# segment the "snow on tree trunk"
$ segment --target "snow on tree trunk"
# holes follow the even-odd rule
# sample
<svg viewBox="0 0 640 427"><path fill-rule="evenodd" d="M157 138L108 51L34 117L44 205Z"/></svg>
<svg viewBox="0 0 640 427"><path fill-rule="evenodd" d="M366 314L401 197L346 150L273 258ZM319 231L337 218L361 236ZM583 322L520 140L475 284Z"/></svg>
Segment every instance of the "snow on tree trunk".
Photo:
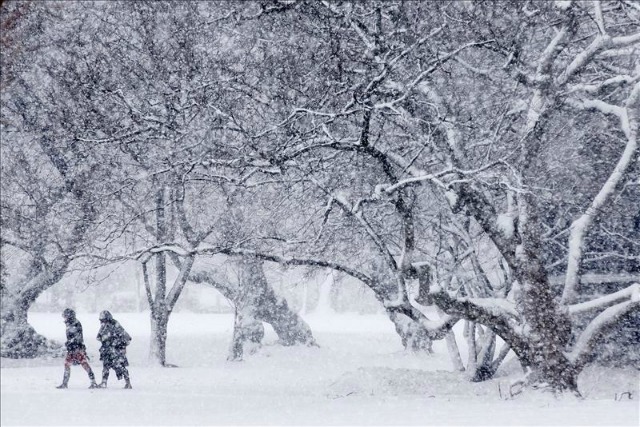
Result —
<svg viewBox="0 0 640 427"><path fill-rule="evenodd" d="M468 374L471 381L478 382L487 380L493 377L500 364L493 361L496 347L496 334L488 328L484 331L480 325L476 325L476 331L480 331L482 332L480 337L476 337L477 342L475 347L476 349L474 371L468 370Z"/></svg>
<svg viewBox="0 0 640 427"><path fill-rule="evenodd" d="M194 260L193 256L187 257L184 261L180 263L180 271L169 293L166 292L166 256L163 252L155 254L156 261L155 264L155 298L152 294L151 285L147 268L147 261L143 262L143 274L147 298L150 309L151 332L149 357L152 362L160 366L174 366L166 363L166 353L167 331L168 323L170 315L176 303L185 284Z"/></svg>
<svg viewBox="0 0 640 427"><path fill-rule="evenodd" d="M467 342L468 352L467 361L467 365L466 369L470 372L475 372L477 368L477 363L476 334L476 323L474 322L465 321L464 336Z"/></svg>
<svg viewBox="0 0 640 427"><path fill-rule="evenodd" d="M1 351L2 357L19 358L34 358L45 354L57 356L64 353L62 345L50 340L39 334L35 330L28 322L27 316L28 310L42 292L58 282L66 269L67 261L52 271L47 270L33 269L32 278L24 283L16 286L18 293L11 293L3 288L1 299L2 310L0 317L0 329Z"/></svg>
<svg viewBox="0 0 640 427"><path fill-rule="evenodd" d="M256 352L260 347L264 334L264 327L261 321L257 320L254 315L254 311L252 307L246 306L237 306L235 311L233 337L227 360L232 361L242 361L245 353L252 354Z"/></svg>
<svg viewBox="0 0 640 427"><path fill-rule="evenodd" d="M10 302L3 298L2 307L2 314L0 318L1 342L1 357L14 358L33 358L45 355L60 356L65 352L61 344L48 340L43 336L37 333L33 327L27 322L27 314L28 308L31 304L21 301L14 301Z"/></svg>
<svg viewBox="0 0 640 427"><path fill-rule="evenodd" d="M423 316L420 312L413 307L409 301L408 294L396 284L394 278L378 265L375 267L374 274L376 282L370 287L374 292L377 299L382 303L389 318L393 323L396 331L400 337L403 345L406 350L432 352L432 340L428 331L418 320L416 315ZM422 300L418 295L419 303L426 303L426 300ZM427 269L423 269L420 277L426 274ZM399 292L405 292L403 295L398 295ZM396 303L401 300L400 304Z"/></svg>
<svg viewBox="0 0 640 427"><path fill-rule="evenodd" d="M151 330L150 353L150 358L152 362L160 366L166 366L166 345L169 314L165 309L157 308L151 312Z"/></svg>
<svg viewBox="0 0 640 427"><path fill-rule="evenodd" d="M396 331L400 337L405 350L416 351L414 352L423 351L430 353L432 352L432 341L426 328L419 323L408 316L399 312L395 309L387 309L386 311L388 316L393 323Z"/></svg>
<svg viewBox="0 0 640 427"><path fill-rule="evenodd" d="M445 339L447 347L453 366L456 371L461 372L465 371L464 365L462 361L457 343L455 339L455 335L451 330L446 334Z"/></svg>
<svg viewBox="0 0 640 427"><path fill-rule="evenodd" d="M519 227L521 242L516 252L517 265L515 271L515 275L521 285L521 293L518 298L518 306L526 323L529 347L526 351L527 355L522 364L532 369L531 382L546 385L555 391L577 391L577 372L563 352L571 337L571 321L567 311L561 311L554 298L541 255L542 243L539 236L544 235L535 208L535 201L530 199L533 196L522 194L519 201L520 208Z"/></svg>
<svg viewBox="0 0 640 427"><path fill-rule="evenodd" d="M445 336L445 340L450 358L454 369L459 372L464 372L465 370L464 364L461 357L459 347L458 347L455 335L453 331L449 330ZM419 297L421 301L431 301L428 297L429 288L427 280L422 278L426 275L422 274L419 276L420 280ZM436 309L440 318L446 315L440 308L436 306Z"/></svg>
<svg viewBox="0 0 640 427"><path fill-rule="evenodd" d="M312 333L307 323L289 307L287 301L283 298L279 297L268 283L263 268L263 262L255 257L245 256L238 262L241 272L240 276L241 298L246 298L247 305L251 307L257 319L271 324L279 339L279 343L286 346L301 344L306 345L317 345Z"/></svg>
<svg viewBox="0 0 640 427"><path fill-rule="evenodd" d="M297 344L312 345L316 344L310 329L301 317L292 311L285 300L277 296L264 275L262 268L262 262L252 257L246 257L237 262L240 272L240 282L238 286L216 280L211 273L201 270L195 271L190 274L188 279L196 283L206 283L216 288L227 298L233 302L236 307L234 325L234 332L229 356L229 360L241 360L245 345L253 351L262 340L264 333L262 322L269 323L277 334L282 345L293 345Z"/></svg>

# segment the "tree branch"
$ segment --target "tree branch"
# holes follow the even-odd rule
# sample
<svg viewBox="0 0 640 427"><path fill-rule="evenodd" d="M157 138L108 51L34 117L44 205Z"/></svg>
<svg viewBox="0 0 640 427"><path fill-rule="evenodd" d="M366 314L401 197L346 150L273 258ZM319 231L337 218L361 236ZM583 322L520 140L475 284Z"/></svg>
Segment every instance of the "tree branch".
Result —
<svg viewBox="0 0 640 427"><path fill-rule="evenodd" d="M626 316L640 310L640 296L637 289L630 301L618 304L608 308L591 321L587 327L580 336L577 341L572 352L567 355L569 359L578 370L592 359L594 351L599 341L603 340Z"/></svg>
<svg viewBox="0 0 640 427"><path fill-rule="evenodd" d="M451 315L458 316L470 321L479 323L488 327L501 337L521 356L523 351L529 348L525 339L516 332L510 318L513 318L515 313L505 309L496 305L477 303L480 299L457 299L450 296L444 289L433 289L430 295L435 304L445 312Z"/></svg>

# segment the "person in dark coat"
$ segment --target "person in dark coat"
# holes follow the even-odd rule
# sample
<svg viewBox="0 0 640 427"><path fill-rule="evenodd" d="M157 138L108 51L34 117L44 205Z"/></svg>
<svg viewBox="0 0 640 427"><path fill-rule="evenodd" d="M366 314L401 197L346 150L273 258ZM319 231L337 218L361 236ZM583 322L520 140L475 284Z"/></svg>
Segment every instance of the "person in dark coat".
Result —
<svg viewBox="0 0 640 427"><path fill-rule="evenodd" d="M75 311L67 307L63 312L62 316L66 325L66 334L67 340L65 344L67 352L64 365L64 370L63 383L56 388L63 389L68 388L68 383L70 376L70 366L80 364L88 374L91 383L89 388L97 388L98 386L95 381L95 376L88 362L88 358L86 354L86 348L84 344L83 337L82 324L77 320Z"/></svg>
<svg viewBox="0 0 640 427"><path fill-rule="evenodd" d="M125 389L131 389L130 377L127 368L129 364L126 355L126 348L129 344L131 340L130 336L119 323L113 317L109 311L102 311L99 316L101 326L98 333L97 338L101 343L100 352L100 358L103 362L102 381L99 387L106 388L110 369L113 369L116 373L118 380L125 378Z"/></svg>

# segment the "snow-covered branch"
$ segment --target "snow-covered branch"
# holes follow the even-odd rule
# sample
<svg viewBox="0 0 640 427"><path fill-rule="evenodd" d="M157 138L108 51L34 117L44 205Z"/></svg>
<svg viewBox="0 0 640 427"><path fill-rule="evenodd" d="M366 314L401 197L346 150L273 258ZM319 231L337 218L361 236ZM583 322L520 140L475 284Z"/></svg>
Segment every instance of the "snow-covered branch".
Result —
<svg viewBox="0 0 640 427"><path fill-rule="evenodd" d="M436 173L435 173L418 176L413 176L413 177L404 179L392 185L384 186L380 185L376 187L376 191L379 192L383 191L387 194L391 194L398 190L399 190L413 184L417 184L421 183L425 181L434 181L437 185L446 186L439 178L454 172L453 168L448 168L444 170Z"/></svg>
<svg viewBox="0 0 640 427"><path fill-rule="evenodd" d="M372 279L364 273L339 263L316 258L311 258L289 257L256 251L248 249L224 247L218 248L203 248L196 251L198 253L203 253L212 254L219 253L229 255L247 255L256 257L263 260L275 262L285 266L292 265L302 265L324 267L343 272L359 280L368 285L372 285Z"/></svg>
<svg viewBox="0 0 640 427"><path fill-rule="evenodd" d="M601 31L587 48L575 57L571 63L567 67L559 76L556 80L557 86L563 86L592 60L599 54L604 52L609 49L619 49L640 42L640 33L627 36L613 37L608 36L604 30L604 23L602 23L603 28L599 31Z"/></svg>
<svg viewBox="0 0 640 427"><path fill-rule="evenodd" d="M401 52L395 57L391 60L385 64L383 71L370 82L364 91L365 94L369 94L382 83L387 76L393 69L398 62L405 57L412 51L419 46L423 44L428 40L436 35L442 31L444 27L439 27L434 30L426 36L420 39L410 46Z"/></svg>
<svg viewBox="0 0 640 427"><path fill-rule="evenodd" d="M514 318L518 318L514 308L510 306L506 300L499 300L491 298L487 299L475 299L463 298L461 299L450 296L446 291L440 288L436 288L431 290L429 295L437 306L445 312L450 315L458 316L468 320L482 324L488 327L504 339L511 347L526 348L525 339L516 332Z"/></svg>
<svg viewBox="0 0 640 427"><path fill-rule="evenodd" d="M166 243L147 248L136 255L136 259L143 259L145 255L154 254L164 252L171 252L182 257L190 257L194 255L202 254L213 255L217 254L234 255L244 255L253 256L263 260L275 262L285 266L290 265L303 265L325 267L340 271L345 273L360 280L364 283L369 285L373 282L370 277L359 271L339 263L316 258L287 257L253 250L251 249L223 246L216 246L202 245L193 249L186 249L179 244L173 243Z"/></svg>
<svg viewBox="0 0 640 427"><path fill-rule="evenodd" d="M431 340L439 340L444 338L451 329L460 319L459 317L450 315L443 315L437 320L431 320L423 316L416 316L419 322L427 331Z"/></svg>
<svg viewBox="0 0 640 427"><path fill-rule="evenodd" d="M635 294L640 294L640 284L636 283L626 288L611 294L606 295L596 299L589 301L572 305L568 307L570 315L577 315L592 311L594 310L603 309L626 300L633 298Z"/></svg>
<svg viewBox="0 0 640 427"><path fill-rule="evenodd" d="M172 309L175 305L188 279L191 268L195 260L195 255L191 255L186 257L185 261L181 263L180 270L177 278L175 279L174 284L168 294L166 299L168 308Z"/></svg>
<svg viewBox="0 0 640 427"><path fill-rule="evenodd" d="M378 248L380 252L391 266L393 269L397 269L397 264L389 249L383 241L363 215L362 210L356 211L342 195L334 195L333 198L335 202L341 207L343 211L357 219Z"/></svg>
<svg viewBox="0 0 640 427"><path fill-rule="evenodd" d="M492 168L498 164L502 163L501 161L497 161L472 170L463 170L458 168L450 167L435 173L418 176L414 176L401 180L394 184L386 187L378 187L379 190L384 190L387 194L391 194L396 191L410 185L427 181L434 181L437 185L447 187L439 178L443 177L449 174L454 174L465 176L475 175ZM456 179L453 183L462 181Z"/></svg>
<svg viewBox="0 0 640 427"><path fill-rule="evenodd" d="M539 80L545 76L549 76L550 74L552 65L556 58L562 50L564 46L564 43L568 36L570 31L570 24L564 24L544 50L538 61L538 64L536 70L536 80Z"/></svg>
<svg viewBox="0 0 640 427"><path fill-rule="evenodd" d="M583 91L590 94L596 94L602 90L608 87L615 86L621 86L635 83L637 81L640 79L640 74L633 76L625 74L621 75L615 76L605 80L598 84L578 84L570 86L570 92L574 92Z"/></svg>
<svg viewBox="0 0 640 427"><path fill-rule="evenodd" d="M407 86L403 94L399 97L390 101L381 102L375 105L374 108L379 109L387 108L392 109L397 104L401 102L407 98L413 89L417 87L428 76L441 67L444 63L457 56L461 52L469 47L480 46L494 42L496 40L486 40L488 41L476 42L472 42L464 45L452 52L447 53L433 61L430 67L418 74Z"/></svg>
<svg viewBox="0 0 640 427"><path fill-rule="evenodd" d="M595 20L601 35L605 35L606 33L606 29L602 12L601 4L602 3L598 0L594 2L594 6Z"/></svg>
<svg viewBox="0 0 640 427"><path fill-rule="evenodd" d="M623 319L628 315L632 313L640 310L640 295L637 287L630 300L610 307L605 310L592 320L580 336L577 341L572 352L567 355L576 368L580 368L590 361L593 356L593 352L598 342L606 337L619 323Z"/></svg>
<svg viewBox="0 0 640 427"><path fill-rule="evenodd" d="M582 216L574 221L571 226L571 231L569 242L566 279L562 297L563 303L569 303L576 297L576 289L579 279L579 268L583 255L584 238L595 217L606 202L614 193L616 188L637 156L637 123L635 117L628 115L627 109L610 105L598 100L594 100L586 105L592 105L604 112L616 115L620 120L622 129L627 137L627 142L624 150L613 171ZM640 83L636 83L634 91L638 90Z"/></svg>

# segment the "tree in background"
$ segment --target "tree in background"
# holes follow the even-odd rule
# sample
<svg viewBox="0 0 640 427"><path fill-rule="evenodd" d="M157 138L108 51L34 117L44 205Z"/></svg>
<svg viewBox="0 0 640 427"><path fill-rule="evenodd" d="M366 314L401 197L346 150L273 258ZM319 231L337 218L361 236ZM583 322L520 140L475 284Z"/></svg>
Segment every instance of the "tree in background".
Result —
<svg viewBox="0 0 640 427"><path fill-rule="evenodd" d="M74 24L82 20L82 15L63 7L46 8L35 4L21 18L4 40L28 41L18 49L12 50L12 63L3 62L3 69L9 72L8 80L3 80L2 95L2 257L7 269L2 292L2 356L19 357L32 357L57 348L35 332L27 321L28 309L42 292L57 283L68 270L78 253L85 249L95 230L97 221L101 213L101 203L105 200L100 182L109 175L108 160L103 153L75 140L74 134L86 125L85 120L72 114L76 106L70 98L58 103L58 97L64 89L73 86L75 78L82 78L76 67L62 71L57 65L70 59L54 46L41 44L42 39L49 36L70 37ZM2 9L4 24L6 15L25 9L19 3ZM21 71L28 56L34 65L26 71ZM59 85L40 85L42 79L49 81L55 80ZM25 38L25 32L33 36L33 41ZM69 19L61 22L58 13ZM51 23L49 27L41 26L42 22ZM35 60L29 55L36 51Z"/></svg>
<svg viewBox="0 0 640 427"><path fill-rule="evenodd" d="M188 280L195 257L219 254L241 258L236 343L260 337L260 301L272 301L260 262L330 268L358 279L373 291L408 348L429 350L432 340L446 337L454 355L455 345L448 331L462 317L472 353L466 367L472 379L489 379L510 348L529 372L528 382L557 391L577 391L577 376L598 350L598 343L638 311L638 285L590 296L580 282L586 270L628 272L637 268L638 127L638 10L626 2L480 3L261 1L239 4L161 2L85 3L38 9L46 13L53 42L44 47L37 66L25 66L3 94L20 137L37 131L34 144L59 178L46 184L63 188L75 207L66 213L79 220L75 246L98 217L97 199L105 216L90 235L112 243L130 232L142 236L139 258L155 268L155 281L145 280L159 332L164 330L175 301ZM167 285L167 256L181 271L172 290ZM428 319L422 306L431 303L441 310L441 319ZM25 190L6 187L17 197L7 201L16 211ZM15 170L28 170L15 154L7 163ZM298 320L282 333L306 331ZM552 277L563 277L562 288L553 288ZM37 77L50 83L45 89L34 84ZM410 296L418 281L418 301ZM506 343L499 351L496 335Z"/></svg>

